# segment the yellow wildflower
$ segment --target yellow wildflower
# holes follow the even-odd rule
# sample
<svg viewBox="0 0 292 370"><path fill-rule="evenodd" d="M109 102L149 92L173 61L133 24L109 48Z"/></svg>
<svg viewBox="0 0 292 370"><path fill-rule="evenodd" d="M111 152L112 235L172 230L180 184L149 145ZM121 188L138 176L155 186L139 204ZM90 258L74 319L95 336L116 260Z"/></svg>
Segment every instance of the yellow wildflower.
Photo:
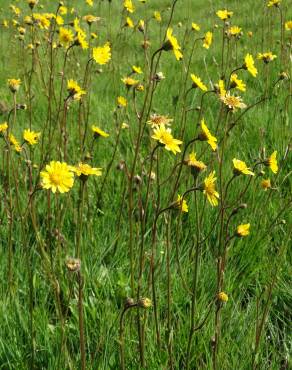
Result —
<svg viewBox="0 0 292 370"><path fill-rule="evenodd" d="M185 199L182 199L182 198L179 194L176 202L175 205L176 208L180 209L181 212L183 212L187 213L188 211L188 207L187 203Z"/></svg>
<svg viewBox="0 0 292 370"><path fill-rule="evenodd" d="M138 84L139 82L139 81L134 79L130 77L123 77L125 78L121 79L124 84L125 84L127 88L131 88L133 86Z"/></svg>
<svg viewBox="0 0 292 370"><path fill-rule="evenodd" d="M154 133L151 137L156 140L165 147L166 150L171 151L175 154L178 152L181 152L181 150L178 146L182 144L182 141L173 138L170 128L166 128L164 124L162 124L154 129Z"/></svg>
<svg viewBox="0 0 292 370"><path fill-rule="evenodd" d="M67 29L63 27L60 27L59 32L59 40L61 45L66 46L74 40L74 36L72 31Z"/></svg>
<svg viewBox="0 0 292 370"><path fill-rule="evenodd" d="M216 13L219 18L224 21L225 21L230 18L232 17L233 13L232 11L229 11L225 9L226 10L218 10Z"/></svg>
<svg viewBox="0 0 292 370"><path fill-rule="evenodd" d="M73 186L74 182L74 176L72 171L68 165L64 162L55 161L51 161L50 164L46 165L45 171L41 171L40 175L42 179L41 184L44 189L51 189L53 193L59 192L62 193L68 192Z"/></svg>
<svg viewBox="0 0 292 370"><path fill-rule="evenodd" d="M125 26L130 28L134 28L134 24L131 18L129 17L127 17L126 20Z"/></svg>
<svg viewBox="0 0 292 370"><path fill-rule="evenodd" d="M263 179L261 182L261 187L266 191L271 188L271 183L270 179Z"/></svg>
<svg viewBox="0 0 292 370"><path fill-rule="evenodd" d="M186 159L186 164L196 171L197 172L203 171L207 166L201 161L197 160L195 151L194 153L193 151L192 153L190 153L187 160Z"/></svg>
<svg viewBox="0 0 292 370"><path fill-rule="evenodd" d="M292 28L292 20L285 22L285 28L288 32L290 30L291 32Z"/></svg>
<svg viewBox="0 0 292 370"><path fill-rule="evenodd" d="M160 126L160 125L169 126L173 120L167 116L156 114L152 114L147 122L149 124L154 128Z"/></svg>
<svg viewBox="0 0 292 370"><path fill-rule="evenodd" d="M122 96L119 96L117 99L118 108L119 107L126 107L127 105L127 99Z"/></svg>
<svg viewBox="0 0 292 370"><path fill-rule="evenodd" d="M213 33L209 31L205 34L203 42L203 47L207 49L209 49L212 43L213 35Z"/></svg>
<svg viewBox="0 0 292 370"><path fill-rule="evenodd" d="M94 125L93 124L91 128L93 132L95 137L100 137L100 136L105 138L109 136L110 135L98 127Z"/></svg>
<svg viewBox="0 0 292 370"><path fill-rule="evenodd" d="M238 79L238 78L237 74L233 73L231 76L230 80L231 82L231 88L235 88L243 92L247 91L246 90L246 85L242 80Z"/></svg>
<svg viewBox="0 0 292 370"><path fill-rule="evenodd" d="M192 30L196 31L200 31L200 26L197 24L193 22L192 23Z"/></svg>
<svg viewBox="0 0 292 370"><path fill-rule="evenodd" d="M67 81L67 89L71 97L75 100L80 100L82 96L86 94L86 91L81 88L76 81L75 81L71 79Z"/></svg>
<svg viewBox="0 0 292 370"><path fill-rule="evenodd" d="M247 167L246 163L240 160L234 158L233 161L234 168L233 171L236 176L240 175L241 174L249 175L254 176L254 173Z"/></svg>
<svg viewBox="0 0 292 370"><path fill-rule="evenodd" d="M108 42L104 44L104 46L93 48L93 58L95 61L97 63L101 65L108 63L111 58L111 50L109 42Z"/></svg>
<svg viewBox="0 0 292 370"><path fill-rule="evenodd" d="M183 54L182 54L180 45L179 45L177 40L175 36L173 36L172 32L173 32L172 28L168 28L167 31L167 35L166 33L167 40L164 44L163 46L163 50L167 51L172 49L177 60L181 60L183 58Z"/></svg>
<svg viewBox="0 0 292 370"><path fill-rule="evenodd" d="M269 167L274 174L277 174L278 170L278 165L276 157L277 155L277 151L274 151L269 158L267 158L264 162L265 165Z"/></svg>
<svg viewBox="0 0 292 370"><path fill-rule="evenodd" d="M273 54L271 53L273 52L267 52L263 53L258 53L257 59L262 60L267 64L277 58L277 56Z"/></svg>
<svg viewBox="0 0 292 370"><path fill-rule="evenodd" d="M191 78L193 82L193 86L194 88L198 88L202 90L203 91L207 91L208 89L204 83L202 82L200 78L193 74L191 74Z"/></svg>
<svg viewBox="0 0 292 370"><path fill-rule="evenodd" d="M250 225L249 223L247 224L242 224L237 227L236 232L236 236L240 237L244 237L249 235L250 233L249 228L250 230Z"/></svg>
<svg viewBox="0 0 292 370"><path fill-rule="evenodd" d="M255 78L258 72L254 64L254 60L251 54L247 54L245 57L245 62L243 66L244 69L247 69L250 74Z"/></svg>
<svg viewBox="0 0 292 370"><path fill-rule="evenodd" d="M246 103L245 105L242 101L242 98L237 96L232 95L228 92L225 96L220 96L220 100L228 107L228 109L234 113L238 108L241 109L247 108L246 107Z"/></svg>
<svg viewBox="0 0 292 370"><path fill-rule="evenodd" d="M205 178L203 188L203 192L206 196L208 200L212 206L216 206L218 205L219 193L216 191L215 186L215 182L217 178L215 176L215 171L213 171L213 172L209 174L209 176Z"/></svg>
<svg viewBox="0 0 292 370"><path fill-rule="evenodd" d="M123 5L126 10L130 13L133 13L135 9L133 4L132 1L133 0L124 0L124 4Z"/></svg>
<svg viewBox="0 0 292 370"><path fill-rule="evenodd" d="M72 168L73 172L75 172L78 177L86 178L90 175L100 176L102 175L101 168L94 168L87 164L80 162L78 165Z"/></svg>
<svg viewBox="0 0 292 370"><path fill-rule="evenodd" d="M0 124L0 133L3 133L7 131L8 127L8 126L7 122L3 122L5 123Z"/></svg>
<svg viewBox="0 0 292 370"><path fill-rule="evenodd" d="M7 81L9 89L10 89L12 93L16 93L19 89L21 82L21 80L19 79L8 79Z"/></svg>
<svg viewBox="0 0 292 370"><path fill-rule="evenodd" d="M154 11L153 15L154 19L158 22L161 22L162 20L161 13L158 11Z"/></svg>
<svg viewBox="0 0 292 370"><path fill-rule="evenodd" d="M142 67L140 67L133 65L132 67L132 71L133 73L142 74L143 72L141 68Z"/></svg>
<svg viewBox="0 0 292 370"><path fill-rule="evenodd" d="M209 130L205 123L204 119L202 119L201 122L201 130L202 130L198 137L200 141L207 141L208 143L211 147L214 152L217 148L217 138L212 135Z"/></svg>
<svg viewBox="0 0 292 370"><path fill-rule="evenodd" d="M38 140L38 139L41 134L40 132L36 132L32 131L29 129L25 129L23 133L23 137L26 142L31 145L33 145L37 144Z"/></svg>
<svg viewBox="0 0 292 370"><path fill-rule="evenodd" d="M272 7L273 6L278 7L280 5L281 1L282 0L270 0L267 5L268 7Z"/></svg>

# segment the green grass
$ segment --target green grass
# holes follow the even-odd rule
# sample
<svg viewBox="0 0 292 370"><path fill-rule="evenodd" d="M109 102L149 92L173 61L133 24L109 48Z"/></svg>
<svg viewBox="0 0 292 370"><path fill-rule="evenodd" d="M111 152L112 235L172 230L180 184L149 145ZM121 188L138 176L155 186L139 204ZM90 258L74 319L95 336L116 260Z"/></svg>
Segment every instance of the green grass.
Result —
<svg viewBox="0 0 292 370"><path fill-rule="evenodd" d="M185 134L182 138L182 84L194 34L184 32L194 21L202 26L199 36L214 28L214 41L209 51L203 49L201 41L197 42L190 71L200 76L209 88L219 81L220 75L222 24L214 12L226 6L235 13L231 22L242 27L244 35L230 51L231 56L226 73L243 64L245 54L272 51L279 57L268 66L256 61L260 76L255 79L245 71L237 72L247 85L247 91L242 96L246 105L252 105L264 96L268 77L268 99L246 113L230 133L225 150L222 177L225 185L232 175L232 158L242 159L251 167L261 157L277 150L280 172L275 176L261 165L266 177L270 177L275 190L264 192L260 186L261 176L256 176L241 201L248 205L233 217L229 227L233 230L241 223L251 223L251 235L231 241L224 278L224 290L230 298L221 309L221 330L217 369L251 369L255 347L256 325L267 311L256 359L258 369L288 369L291 364L291 156L291 80L282 81L271 89L280 72L285 71L291 76L291 39L285 31L284 58L281 62L280 19L278 9L266 9L264 2L178 0L171 25L183 49L184 60L177 63L172 52L162 52L158 69L166 76L155 91L151 111L173 117L173 136L187 142L196 136L199 111L194 109L187 114ZM131 169L138 129L131 92L127 93L121 81L135 63L147 71L143 50L140 45L143 39L142 33L120 27L124 20L121 2L97 1L93 9L85 5L85 1L70 1L81 16L90 13L103 18L92 30L99 35L92 46L103 45L108 39L112 46L112 60L99 71L99 66L93 63L91 71L89 125L95 123L111 134L108 139L99 139L91 152L93 166L106 169L113 155L117 134L117 122L127 122L131 128L122 130L119 144L101 199L96 199L103 178L88 178L83 219L81 270L84 278L83 290L87 369L116 369L120 367L119 352L119 321L126 296L136 299L141 239L139 216L139 195L145 201L147 174L149 170L149 154L154 145L148 125L142 141L135 173L143 177L141 194L134 190L133 230L135 289L131 291L129 244L128 184L124 173L115 169L122 159ZM35 233L28 208L29 177L26 164L16 152L11 154L11 194L13 205L12 242L12 282L8 280L9 242L9 199L5 141L0 139L0 224L1 292L0 369L31 369L33 336L35 369L80 369L78 310L78 287L75 275L68 272L65 263L67 256L74 256L78 230L79 183L77 179L69 195L52 196L52 236L48 234L48 217L47 194L45 190L37 191L34 200L39 234ZM157 268L156 285L158 314L161 332L162 346L158 349L155 332L154 309L140 311L140 319L145 323L145 360L147 369L170 369L167 342L171 338L174 369L184 369L190 326L191 296L184 288L179 268L189 289L193 282L196 223L195 196L191 195L186 198L190 209L187 215L174 211L159 219L156 249ZM26 92L28 74L31 68L31 55L15 37L15 28L1 28L0 75L0 101L11 110L13 98L6 85L7 78L21 78L23 83L17 96L17 102L29 105ZM195 318L195 325L201 323L207 313L208 306L217 294L217 260L219 229L218 224L200 250ZM40 64L35 62L32 89L32 129L42 132L44 154L49 146L47 122L49 61L43 31L38 31ZM150 0L144 5L135 0L137 10L131 17L135 20L151 18L154 9L162 11L163 24L158 24L152 19L149 24L150 49L146 51L148 58L160 47L170 14L171 0ZM193 335L190 369L212 369L212 341L215 331L215 304L206 324ZM152 229L155 211L156 189L155 182L151 188L147 215L141 296L153 298L149 283ZM141 368L139 358L136 308L126 312L125 329L125 356L128 370ZM67 118L68 142L68 163L75 164L81 160L78 125L78 101L70 105ZM60 350L61 330L55 304L55 295L38 240L43 239L52 262L50 269L58 282L63 313L68 313L65 325L66 350ZM215 95L208 94L204 100L203 115L212 133L219 122L218 138L222 137L224 120L219 117L220 103ZM82 84L88 53L74 47L69 55L65 78L72 78ZM201 192L196 195L199 214L205 209L200 234L206 236L218 214L218 208L210 207ZM160 179L168 179L173 167L182 159L160 148L158 152ZM57 124L51 152L43 164L40 144L30 153L33 163L43 167L49 160L59 160L58 142L60 133ZM219 172L217 153L211 151L206 143L195 142L194 149L208 165L207 173L214 169ZM56 98L59 97L64 50L60 48L56 52L54 73ZM20 141L23 129L28 127L30 111L18 110L13 132ZM247 176L240 176L233 181L228 194L229 202L235 201L248 182ZM161 189L160 205L168 207L175 178L173 174ZM182 194L194 184L188 168L183 167L178 193ZM115 123L116 97L127 95L129 102L127 110L120 110ZM187 99L187 106L193 108L200 106L201 92L192 90ZM171 280L171 334L167 325L168 276ZM0 0L0 20L12 18L7 1ZM283 0L283 13L286 20L292 19L292 10L287 1ZM50 1L40 1L46 11L56 10ZM145 93L137 93L137 105L141 109ZM170 250L170 275L167 270L167 238ZM92 137L89 131L86 140L86 151L90 151ZM34 187L39 183L38 170L34 168L33 179ZM62 213L63 223L59 231L57 209ZM28 7L20 2L13 2L29 14ZM0 117L0 124L9 118L5 111ZM24 45L29 44L30 36L28 27ZM53 104L53 122L56 116L56 105ZM241 115L236 112L231 118L231 122ZM247 31L253 31L253 37L247 37ZM67 15L65 19L72 20L73 16ZM144 78L146 85L148 76L146 72ZM87 96L84 105L87 113Z"/></svg>

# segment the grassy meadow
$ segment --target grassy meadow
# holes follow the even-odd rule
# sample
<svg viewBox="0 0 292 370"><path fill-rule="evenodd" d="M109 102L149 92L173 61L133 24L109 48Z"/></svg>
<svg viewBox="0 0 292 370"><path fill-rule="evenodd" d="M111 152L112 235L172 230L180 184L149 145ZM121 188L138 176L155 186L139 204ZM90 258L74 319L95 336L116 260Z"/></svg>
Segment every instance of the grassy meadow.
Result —
<svg viewBox="0 0 292 370"><path fill-rule="evenodd" d="M289 0L146 0L6 1L0 0L0 280L0 369L107 369L147 369L284 370L292 367L292 295L291 274L292 188L291 184L292 50L292 6Z"/></svg>

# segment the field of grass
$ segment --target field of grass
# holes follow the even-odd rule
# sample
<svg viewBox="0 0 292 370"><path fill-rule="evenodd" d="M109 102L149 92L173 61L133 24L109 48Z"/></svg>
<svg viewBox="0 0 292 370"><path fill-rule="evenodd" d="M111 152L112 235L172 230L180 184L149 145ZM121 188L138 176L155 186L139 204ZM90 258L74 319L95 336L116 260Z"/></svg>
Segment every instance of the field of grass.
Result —
<svg viewBox="0 0 292 370"><path fill-rule="evenodd" d="M291 278L292 184L291 180L292 54L292 3L286 0L267 7L269 1L207 0L132 0L133 10L122 0L93 0L92 6L83 0L56 2L41 0L31 10L27 1L0 1L0 280L0 369L147 369L284 370L292 367L292 291ZM64 162L63 172L47 174L53 161ZM234 72L247 86L241 90L229 81ZM252 54L257 72L255 77L244 59ZM69 178L64 193L49 185L59 185L65 175ZM233 12L225 22L215 13L226 8ZM234 158L245 162L250 171L234 168ZM67 83L72 79L85 93L69 90ZM28 129L36 133L34 144L22 135ZM258 53L269 53L278 57L267 61L258 58ZM209 48L204 47L206 32L212 32L212 42ZM86 32L87 49L75 41ZM204 85L195 87L190 74L200 77ZM80 163L99 169L88 175ZM69 42L62 41L62 31L70 29ZM128 86L122 81L126 76L138 81ZM192 152L207 167L190 160ZM109 135L94 134L92 124ZM166 32L171 27L179 46L175 42ZM100 18L88 22L83 17L90 14ZM233 36L230 29L236 25L242 29ZM210 135L203 130L202 120L209 127ZM142 73L133 73L133 66L141 67ZM214 185L207 182L214 170ZM131 18L134 28L126 24L127 16ZM192 21L200 26L200 30L192 29ZM118 103L118 97L124 97L127 104ZM184 56L177 61L175 49ZM160 123L170 118L169 126Z"/></svg>

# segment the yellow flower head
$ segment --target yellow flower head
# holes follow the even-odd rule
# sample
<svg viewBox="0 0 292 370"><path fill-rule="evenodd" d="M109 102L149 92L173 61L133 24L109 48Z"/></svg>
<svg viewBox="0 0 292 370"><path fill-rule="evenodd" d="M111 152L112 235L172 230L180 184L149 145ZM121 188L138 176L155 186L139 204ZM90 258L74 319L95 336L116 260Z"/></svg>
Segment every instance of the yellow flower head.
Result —
<svg viewBox="0 0 292 370"><path fill-rule="evenodd" d="M38 139L41 134L40 132L35 132L28 129L25 129L23 133L23 137L26 142L30 145L34 145L37 144L38 140Z"/></svg>
<svg viewBox="0 0 292 370"><path fill-rule="evenodd" d="M225 9L226 10L218 10L216 13L219 18L224 21L225 21L230 18L232 17L233 13L232 11L229 11Z"/></svg>
<svg viewBox="0 0 292 370"><path fill-rule="evenodd" d="M292 28L292 20L285 22L285 28L288 32L290 30L291 32Z"/></svg>
<svg viewBox="0 0 292 370"><path fill-rule="evenodd" d="M6 132L8 128L8 126L7 122L3 122L5 123L0 124L0 134Z"/></svg>
<svg viewBox="0 0 292 370"><path fill-rule="evenodd" d="M200 141L207 141L208 143L211 147L214 152L217 148L217 138L212 135L205 123L204 119L202 119L201 124L201 130L202 130L198 137Z"/></svg>
<svg viewBox="0 0 292 370"><path fill-rule="evenodd" d="M258 57L256 57L260 60L264 60L262 61L267 64L277 58L277 56L273 54L271 53L273 52L266 52L264 53L258 53Z"/></svg>
<svg viewBox="0 0 292 370"><path fill-rule="evenodd" d="M53 193L59 192L62 193L68 192L73 186L74 182L74 175L70 166L68 166L66 162L52 161L51 160L50 164L46 165L45 170L40 173L41 179L41 186L45 189L51 189Z"/></svg>
<svg viewBox="0 0 292 370"><path fill-rule="evenodd" d="M129 17L127 17L126 20L125 26L130 28L134 28L134 24L131 18Z"/></svg>
<svg viewBox="0 0 292 370"><path fill-rule="evenodd" d="M27 2L30 8L33 9L36 4L38 3L38 0L27 0Z"/></svg>
<svg viewBox="0 0 292 370"><path fill-rule="evenodd" d="M209 176L205 178L203 188L203 192L206 196L208 200L212 206L216 206L218 205L219 193L216 191L215 186L216 177L215 176L215 171L213 171L213 172L209 174Z"/></svg>
<svg viewBox="0 0 292 370"><path fill-rule="evenodd" d="M133 73L142 74L143 72L141 68L141 67L133 65L132 67L132 71Z"/></svg>
<svg viewBox="0 0 292 370"><path fill-rule="evenodd" d="M270 179L264 179L261 181L261 185L262 189L264 189L266 191L271 188L271 183Z"/></svg>
<svg viewBox="0 0 292 370"><path fill-rule="evenodd" d="M233 164L234 168L233 171L236 176L240 175L241 174L249 175L254 176L254 173L247 167L246 163L240 160L234 158L233 160Z"/></svg>
<svg viewBox="0 0 292 370"><path fill-rule="evenodd" d="M86 0L86 3L90 6L92 7L93 5L93 0Z"/></svg>
<svg viewBox="0 0 292 370"><path fill-rule="evenodd" d="M235 88L243 92L247 91L246 90L246 85L242 80L238 79L238 78L237 74L233 73L231 76L230 80L231 84L230 88Z"/></svg>
<svg viewBox="0 0 292 370"><path fill-rule="evenodd" d="M81 88L76 81L75 81L71 79L67 81L67 89L71 97L75 100L80 100L82 96L86 94L86 91Z"/></svg>
<svg viewBox="0 0 292 370"><path fill-rule="evenodd" d="M131 87L136 85L140 82L139 81L134 79L130 77L123 77L125 78L121 79L124 84L125 84L127 88L131 88Z"/></svg>
<svg viewBox="0 0 292 370"><path fill-rule="evenodd" d="M117 99L118 108L119 107L126 107L127 105L127 99L122 96L119 96Z"/></svg>
<svg viewBox="0 0 292 370"><path fill-rule="evenodd" d="M94 16L90 14L83 17L84 22L85 21L89 24L87 25L91 25L91 24L100 20L100 17Z"/></svg>
<svg viewBox="0 0 292 370"><path fill-rule="evenodd" d="M192 21L192 25L190 26L192 26L192 30L195 31L200 31L200 26L197 24L193 22Z"/></svg>
<svg viewBox="0 0 292 370"><path fill-rule="evenodd" d="M277 151L274 151L271 155L270 157L265 160L264 164L269 167L274 174L277 174L278 170L278 165L276 157L277 155Z"/></svg>
<svg viewBox="0 0 292 370"><path fill-rule="evenodd" d="M221 97L225 97L225 96L227 92L226 92L224 80L220 79L218 83L217 90L219 92L219 96Z"/></svg>
<svg viewBox="0 0 292 370"><path fill-rule="evenodd" d="M245 57L245 62L243 66L243 68L248 70L248 71L253 77L257 77L256 76L258 72L257 69L254 64L254 60L251 54L247 54Z"/></svg>
<svg viewBox="0 0 292 370"><path fill-rule="evenodd" d="M133 13L135 9L133 4L132 1L133 0L124 0L124 4L123 4L125 9L130 13Z"/></svg>
<svg viewBox="0 0 292 370"><path fill-rule="evenodd" d="M151 125L153 129L154 128L157 127L161 125L170 126L170 125L173 120L167 116L156 114L152 114L147 122L147 123Z"/></svg>
<svg viewBox="0 0 292 370"><path fill-rule="evenodd" d="M246 104L243 103L241 97L232 95L228 92L225 96L220 96L220 100L228 107L228 109L234 113L238 109L242 109L246 108Z"/></svg>
<svg viewBox="0 0 292 370"><path fill-rule="evenodd" d="M67 29L63 27L60 27L59 32L59 40L61 45L66 46L74 40L74 36L72 31Z"/></svg>
<svg viewBox="0 0 292 370"><path fill-rule="evenodd" d="M144 20L140 19L142 20L139 20L138 25L138 27L137 27L140 32L144 33L145 29L145 24Z"/></svg>
<svg viewBox="0 0 292 370"><path fill-rule="evenodd" d="M193 82L193 86L194 88L198 88L202 90L203 91L207 91L208 89L205 85L201 80L200 78L193 74L191 74L191 78Z"/></svg>
<svg viewBox="0 0 292 370"><path fill-rule="evenodd" d="M195 151L194 153L193 151L192 153L190 153L187 160L186 159L186 164L196 171L197 172L203 171L207 166L201 161L197 160Z"/></svg>
<svg viewBox="0 0 292 370"><path fill-rule="evenodd" d="M159 11L154 11L153 16L154 18L157 22L161 22L162 21L161 14Z"/></svg>
<svg viewBox="0 0 292 370"><path fill-rule="evenodd" d="M250 225L249 223L247 224L242 224L237 227L236 232L236 236L240 237L244 237L250 234L249 228L250 230Z"/></svg>
<svg viewBox="0 0 292 370"><path fill-rule="evenodd" d="M182 144L182 141L173 138L170 128L166 128L164 124L162 124L154 129L153 133L152 138L158 141L159 141L160 144L164 145L165 149L174 153L175 155L177 152L181 152L181 150L178 146Z"/></svg>
<svg viewBox="0 0 292 370"><path fill-rule="evenodd" d="M228 295L224 292L220 292L219 294L218 292L217 299L221 302L226 303L228 300Z"/></svg>
<svg viewBox="0 0 292 370"><path fill-rule="evenodd" d="M228 35L235 37L241 34L241 28L237 26L231 26L227 31Z"/></svg>
<svg viewBox="0 0 292 370"><path fill-rule="evenodd" d="M182 54L180 45L179 45L177 40L175 36L173 36L172 32L173 32L172 28L168 28L167 31L167 35L166 33L167 40L164 44L163 46L163 50L167 51L172 49L177 60L181 60L183 58L183 54Z"/></svg>
<svg viewBox="0 0 292 370"><path fill-rule="evenodd" d="M282 0L270 0L267 5L268 7L272 7L273 6L278 7L280 5L281 1Z"/></svg>
<svg viewBox="0 0 292 370"><path fill-rule="evenodd" d="M75 38L75 45L79 46L83 49L88 49L89 46L87 41L86 40L86 34L84 32L80 32L80 30L77 34L77 36Z"/></svg>
<svg viewBox="0 0 292 370"><path fill-rule="evenodd" d="M147 309L151 307L152 306L152 302L151 299L147 298L141 298L137 303L138 307L144 308Z"/></svg>
<svg viewBox="0 0 292 370"><path fill-rule="evenodd" d="M72 168L73 172L75 172L78 177L86 178L90 175L100 176L102 175L101 168L94 168L87 164L80 162L78 165Z"/></svg>
<svg viewBox="0 0 292 370"><path fill-rule="evenodd" d="M175 208L177 208L182 212L183 212L187 213L188 211L188 207L187 203L185 199L182 199L182 198L179 194L177 200L175 204Z"/></svg>
<svg viewBox="0 0 292 370"><path fill-rule="evenodd" d="M205 34L203 42L203 46L205 49L209 49L212 43L213 37L213 33L209 31Z"/></svg>
<svg viewBox="0 0 292 370"><path fill-rule="evenodd" d="M100 137L100 136L105 138L109 136L109 134L108 134L104 131L98 127L94 125L93 124L91 128L93 132L95 137Z"/></svg>
<svg viewBox="0 0 292 370"><path fill-rule="evenodd" d="M21 80L19 79L8 79L7 82L8 86L12 93L16 93L19 89L21 82Z"/></svg>
<svg viewBox="0 0 292 370"><path fill-rule="evenodd" d="M99 65L103 65L107 63L108 63L111 58L111 50L109 42L107 42L104 46L93 48L93 58L97 64L98 63Z"/></svg>

